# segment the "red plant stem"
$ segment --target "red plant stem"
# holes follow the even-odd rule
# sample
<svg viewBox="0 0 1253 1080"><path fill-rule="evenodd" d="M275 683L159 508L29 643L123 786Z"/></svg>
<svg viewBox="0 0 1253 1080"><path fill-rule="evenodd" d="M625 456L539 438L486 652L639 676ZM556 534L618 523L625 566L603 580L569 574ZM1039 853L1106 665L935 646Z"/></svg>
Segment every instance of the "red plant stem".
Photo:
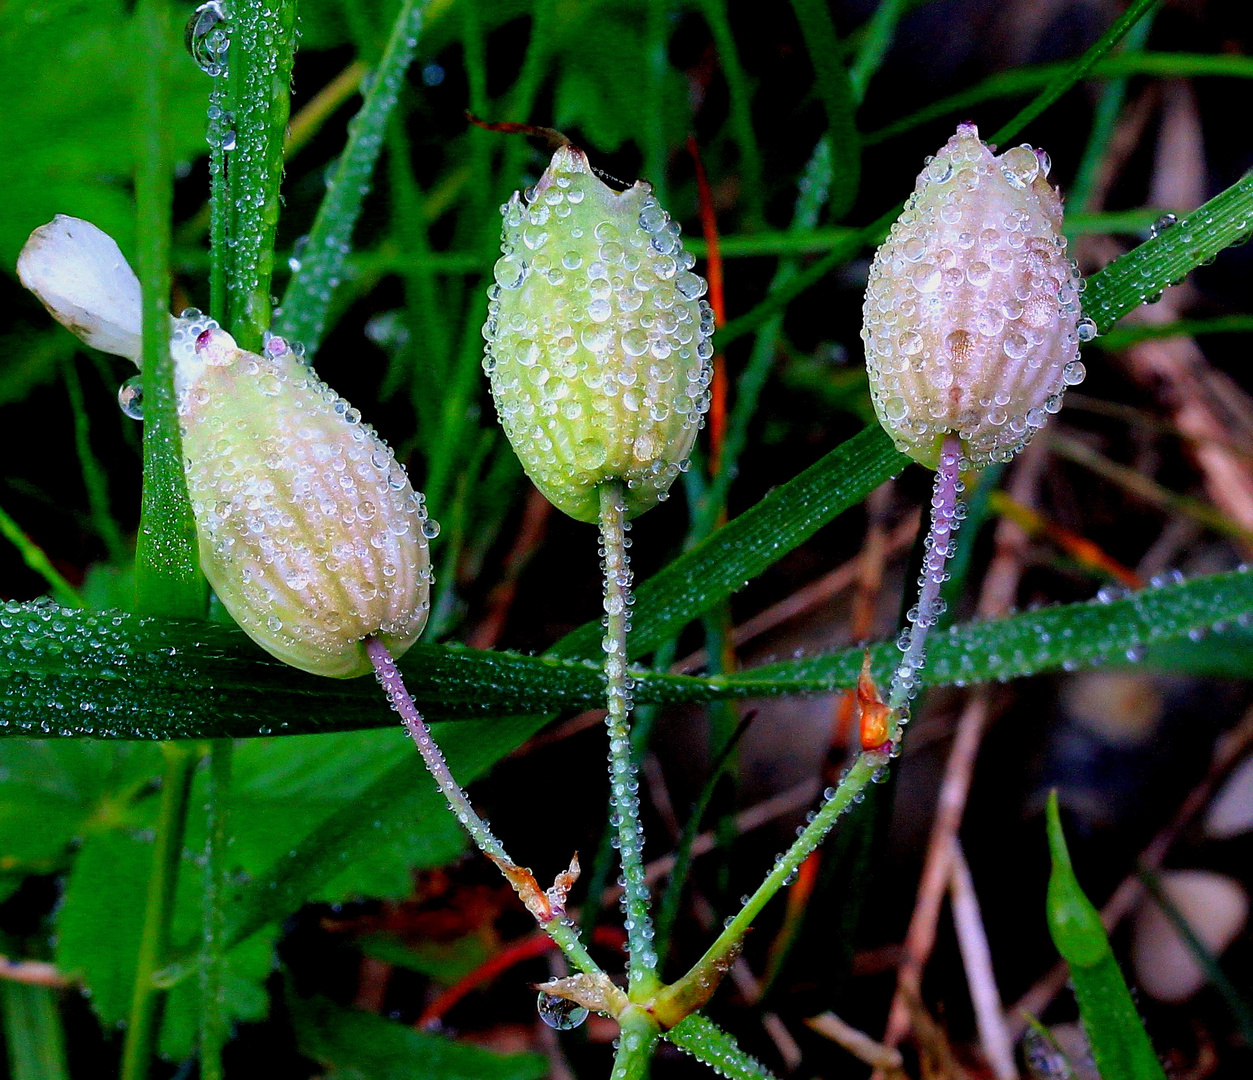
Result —
<svg viewBox="0 0 1253 1080"><path fill-rule="evenodd" d="M537 932L509 944L438 995L427 1005L414 1026L419 1029L429 1029L437 1026L452 1008L473 991L489 984L506 971L520 963L546 954L559 946L546 933ZM622 932L612 927L602 926L595 929L592 940L598 945L622 951L625 939Z"/></svg>
<svg viewBox="0 0 1253 1080"><path fill-rule="evenodd" d="M723 269L716 218L711 190L695 136L688 136L687 148L693 160L697 185L701 224L707 247L706 272L709 288L709 301L714 314L715 327L723 326L726 320ZM709 415L710 439L710 474L715 477L720 470L722 446L725 436L727 413L727 376L725 360L721 352L717 352L713 359L713 374Z"/></svg>

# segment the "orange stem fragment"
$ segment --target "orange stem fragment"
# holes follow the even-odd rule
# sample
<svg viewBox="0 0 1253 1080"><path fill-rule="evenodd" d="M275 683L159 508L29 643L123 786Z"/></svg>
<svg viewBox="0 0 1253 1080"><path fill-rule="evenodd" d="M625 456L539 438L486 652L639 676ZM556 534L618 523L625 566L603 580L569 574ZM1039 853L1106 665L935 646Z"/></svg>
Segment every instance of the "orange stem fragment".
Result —
<svg viewBox="0 0 1253 1080"><path fill-rule="evenodd" d="M709 290L709 301L714 314L715 327L722 327L726 321L723 266L720 250L716 218L711 190L695 136L689 136L686 146L693 160L697 185L702 230L707 247L706 274ZM725 359L719 351L714 357L710 407L708 416L710 432L710 474L715 477L720 469L722 448L725 436L727 415L727 376Z"/></svg>

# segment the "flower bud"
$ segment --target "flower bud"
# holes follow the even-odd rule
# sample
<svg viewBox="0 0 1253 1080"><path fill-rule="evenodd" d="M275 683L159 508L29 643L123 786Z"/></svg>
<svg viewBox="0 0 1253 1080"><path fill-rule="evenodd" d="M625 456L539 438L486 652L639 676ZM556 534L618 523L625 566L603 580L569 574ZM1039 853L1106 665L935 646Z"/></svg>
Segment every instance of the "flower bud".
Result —
<svg viewBox="0 0 1253 1080"><path fill-rule="evenodd" d="M129 358L138 365L141 357L141 294L139 282L114 240L88 221L58 214L53 221L33 231L18 258L17 271L22 284L37 296L53 316L86 343L105 352Z"/></svg>
<svg viewBox="0 0 1253 1080"><path fill-rule="evenodd" d="M281 338L270 338L262 355L246 352L212 320L191 309L172 321L171 350L187 486L195 517L202 569L227 610L254 641L284 662L316 674L347 679L372 670L363 639L376 636L398 657L417 639L427 619L431 578L427 539L438 531L390 450L354 408L328 388ZM89 343L138 360L140 301L138 283L110 238L86 222L60 217L34 234L21 255L22 279L62 322Z"/></svg>
<svg viewBox="0 0 1253 1080"><path fill-rule="evenodd" d="M1019 145L996 157L980 139L974 124L961 124L953 138L924 166L913 193L871 265L864 306L863 338L872 397L878 417L902 452L935 469L945 434L956 433L973 468L1010 459L1060 405L1065 387L1083 380L1078 343L1095 335L1095 325L1080 317L1079 298L1082 282L1061 235L1061 198L1048 181L1049 159L1042 151Z"/></svg>
<svg viewBox="0 0 1253 1080"><path fill-rule="evenodd" d="M278 338L271 338L265 356L244 351L210 320L202 316L178 321L172 343L187 485L196 521L202 569L228 611L255 642L285 662L316 674L349 679L372 670L363 642L367 636L379 637L393 656L401 656L420 635L428 615L431 577L427 539L438 528L427 519L424 503L384 442L348 403L332 391Z"/></svg>
<svg viewBox="0 0 1253 1080"><path fill-rule="evenodd" d="M598 520L598 487L611 479L623 481L629 518L660 502L686 462L710 399L713 315L703 297L707 284L691 270L695 260L682 246L678 230L644 181L617 193L594 175L583 152L572 145L559 148L537 185L522 198L516 192L502 210L505 227L483 334L487 342L484 359L500 421L531 480L554 505L580 521Z"/></svg>

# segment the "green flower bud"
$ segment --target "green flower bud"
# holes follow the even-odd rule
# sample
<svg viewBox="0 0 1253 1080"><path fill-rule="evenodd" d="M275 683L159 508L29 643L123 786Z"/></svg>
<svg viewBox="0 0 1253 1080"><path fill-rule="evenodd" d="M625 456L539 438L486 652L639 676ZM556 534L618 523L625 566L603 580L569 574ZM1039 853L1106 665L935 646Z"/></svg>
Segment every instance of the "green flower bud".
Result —
<svg viewBox="0 0 1253 1080"><path fill-rule="evenodd" d="M280 339L271 337L264 356L238 349L232 337L204 316L179 320L172 341L187 484L197 526L202 569L228 611L253 640L278 658L305 671L338 678L352 678L372 670L363 639L377 636L395 658L403 654L421 634L427 620L431 577L427 539L438 530L388 447L350 404L327 387Z"/></svg>
<svg viewBox="0 0 1253 1080"><path fill-rule="evenodd" d="M439 531L387 446L348 403L328 388L281 338L269 338L262 356L244 351L212 320L191 309L172 321L171 348L187 485L196 521L202 570L227 609L252 639L279 659L309 672L343 679L371 671L363 639L377 636L393 656L402 655L419 636L427 619L431 578L427 540ZM23 281L60 321L91 345L138 360L141 318L139 284L112 240L89 223L62 216L33 234L19 261Z"/></svg>
<svg viewBox="0 0 1253 1080"><path fill-rule="evenodd" d="M956 433L973 468L1010 459L1061 404L1064 388L1084 379L1078 344L1095 336L1095 324L1080 317L1079 298L1082 282L1061 234L1062 201L1047 179L1049 159L1042 151L1019 145L996 157L980 139L974 124L964 124L920 173L916 188L871 265L864 306L863 340L876 414L902 452L935 469L945 434Z"/></svg>
<svg viewBox="0 0 1253 1080"><path fill-rule="evenodd" d="M571 145L558 149L537 185L522 198L516 192L505 206L502 251L491 287L484 359L500 421L531 480L554 505L578 520L595 522L599 513L598 487L611 479L624 482L627 517L635 516L662 500L686 461L710 400L713 314L703 297L707 283L691 270L695 260L682 246L677 223L671 222L644 181L617 193L594 175L583 152Z"/></svg>

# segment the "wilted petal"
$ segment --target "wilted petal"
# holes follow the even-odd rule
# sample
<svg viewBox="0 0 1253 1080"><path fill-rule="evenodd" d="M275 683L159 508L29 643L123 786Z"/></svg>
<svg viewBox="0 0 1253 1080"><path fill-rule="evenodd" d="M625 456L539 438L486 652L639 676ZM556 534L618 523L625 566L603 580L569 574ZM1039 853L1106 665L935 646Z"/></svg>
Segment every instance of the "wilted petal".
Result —
<svg viewBox="0 0 1253 1080"><path fill-rule="evenodd" d="M53 221L35 230L24 245L16 266L21 283L36 295L54 317L86 343L105 352L129 358L139 366L141 355L141 331L142 313L140 284L114 240L90 222L65 215L57 215Z"/></svg>

